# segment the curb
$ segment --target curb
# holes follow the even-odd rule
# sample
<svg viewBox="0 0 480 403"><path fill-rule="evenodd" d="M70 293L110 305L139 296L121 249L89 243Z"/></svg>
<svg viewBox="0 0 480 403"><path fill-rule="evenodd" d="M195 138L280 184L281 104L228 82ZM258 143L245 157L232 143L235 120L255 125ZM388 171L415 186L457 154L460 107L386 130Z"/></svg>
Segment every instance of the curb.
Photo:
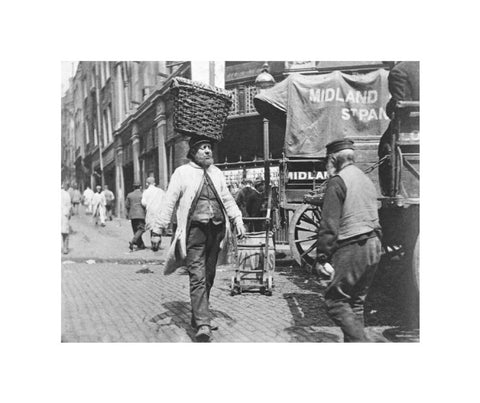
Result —
<svg viewBox="0 0 480 403"><path fill-rule="evenodd" d="M62 264L75 263L98 264L107 263L116 264L120 264L133 265L138 264L163 265L165 259L156 259L134 258L127 258L129 259L121 258L92 258L84 257L80 258L76 257L69 258L66 256L61 259Z"/></svg>
<svg viewBox="0 0 480 403"><path fill-rule="evenodd" d="M156 259L134 258L95 258L81 257L83 258L75 257L70 258L66 256L61 259L62 264L78 263L95 264L103 264L108 263L112 264L139 265L143 264L158 265L163 265L165 261L164 259ZM295 260L291 259L278 259L275 263L277 267L295 266L296 264ZM92 263L88 263L88 261L93 261Z"/></svg>

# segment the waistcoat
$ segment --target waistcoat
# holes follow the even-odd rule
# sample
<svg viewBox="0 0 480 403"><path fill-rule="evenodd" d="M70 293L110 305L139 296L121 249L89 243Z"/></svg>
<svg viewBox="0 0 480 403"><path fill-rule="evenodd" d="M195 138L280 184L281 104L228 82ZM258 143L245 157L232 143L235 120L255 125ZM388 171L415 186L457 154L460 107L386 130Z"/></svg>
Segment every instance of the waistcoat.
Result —
<svg viewBox="0 0 480 403"><path fill-rule="evenodd" d="M340 221L338 240L344 240L356 236L367 233L380 228L377 207L377 196L375 187L369 178L359 169L353 165L349 165L340 171L338 174L344 181L347 189L346 196Z"/></svg>
<svg viewBox="0 0 480 403"><path fill-rule="evenodd" d="M223 213L220 205L214 193L210 187L206 179L204 177L202 189L196 204L195 209L192 216L192 221L196 222L207 223L212 220L214 224L221 224L224 220Z"/></svg>

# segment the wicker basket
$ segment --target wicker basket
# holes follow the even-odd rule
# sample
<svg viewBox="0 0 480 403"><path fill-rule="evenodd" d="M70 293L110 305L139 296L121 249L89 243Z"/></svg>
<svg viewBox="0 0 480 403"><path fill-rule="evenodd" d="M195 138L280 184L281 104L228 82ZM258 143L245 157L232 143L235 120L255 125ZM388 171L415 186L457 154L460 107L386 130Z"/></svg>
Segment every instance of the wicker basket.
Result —
<svg viewBox="0 0 480 403"><path fill-rule="evenodd" d="M223 89L182 78L175 78L172 83L171 92L174 97L174 127L177 132L190 136L195 135L202 135L213 139L217 141L221 140L226 121L232 102L232 96L230 92Z"/></svg>

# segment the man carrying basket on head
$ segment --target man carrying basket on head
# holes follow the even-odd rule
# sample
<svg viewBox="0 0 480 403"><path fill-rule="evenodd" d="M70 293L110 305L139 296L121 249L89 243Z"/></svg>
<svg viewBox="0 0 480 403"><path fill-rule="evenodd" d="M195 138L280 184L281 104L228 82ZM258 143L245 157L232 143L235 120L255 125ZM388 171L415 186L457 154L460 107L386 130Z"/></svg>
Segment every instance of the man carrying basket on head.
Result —
<svg viewBox="0 0 480 403"><path fill-rule="evenodd" d="M174 208L178 203L177 216L177 228L166 258L165 274L170 274L179 267L186 266L190 281L190 294L192 310L192 325L197 331L195 337L198 342L208 342L211 338L211 314L209 308L209 299L216 272L216 266L228 263L231 245L231 230L230 220L233 220L239 236L244 237L245 231L241 213L228 189L225 178L220 169L213 165L212 146L213 140L204 136L195 135L190 138L188 157L191 161L177 168L172 175L163 203L163 207L152 228L153 232L158 234L169 225Z"/></svg>

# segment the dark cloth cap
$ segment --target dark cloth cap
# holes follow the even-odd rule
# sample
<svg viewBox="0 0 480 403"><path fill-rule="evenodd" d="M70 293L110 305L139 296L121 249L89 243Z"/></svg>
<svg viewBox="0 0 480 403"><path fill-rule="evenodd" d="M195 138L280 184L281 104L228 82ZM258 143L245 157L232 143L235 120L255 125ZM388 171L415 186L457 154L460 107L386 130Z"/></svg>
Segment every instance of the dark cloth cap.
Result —
<svg viewBox="0 0 480 403"><path fill-rule="evenodd" d="M256 186L262 184L264 184L265 183L264 179L260 176L256 178L254 182L254 185Z"/></svg>
<svg viewBox="0 0 480 403"><path fill-rule="evenodd" d="M216 141L213 139L205 136L199 135L195 135L190 138L189 143L189 150L186 157L193 160L193 156L195 155L195 148L203 143L208 143L212 146Z"/></svg>
<svg viewBox="0 0 480 403"><path fill-rule="evenodd" d="M326 145L327 154L331 154L346 149L350 149L354 150L353 141L348 139L339 139L341 140L336 140Z"/></svg>
<svg viewBox="0 0 480 403"><path fill-rule="evenodd" d="M196 136L192 136L189 141L189 145L190 149L191 149L196 146L203 143L208 143L212 145L214 144L214 140L208 137L199 135L194 135Z"/></svg>

